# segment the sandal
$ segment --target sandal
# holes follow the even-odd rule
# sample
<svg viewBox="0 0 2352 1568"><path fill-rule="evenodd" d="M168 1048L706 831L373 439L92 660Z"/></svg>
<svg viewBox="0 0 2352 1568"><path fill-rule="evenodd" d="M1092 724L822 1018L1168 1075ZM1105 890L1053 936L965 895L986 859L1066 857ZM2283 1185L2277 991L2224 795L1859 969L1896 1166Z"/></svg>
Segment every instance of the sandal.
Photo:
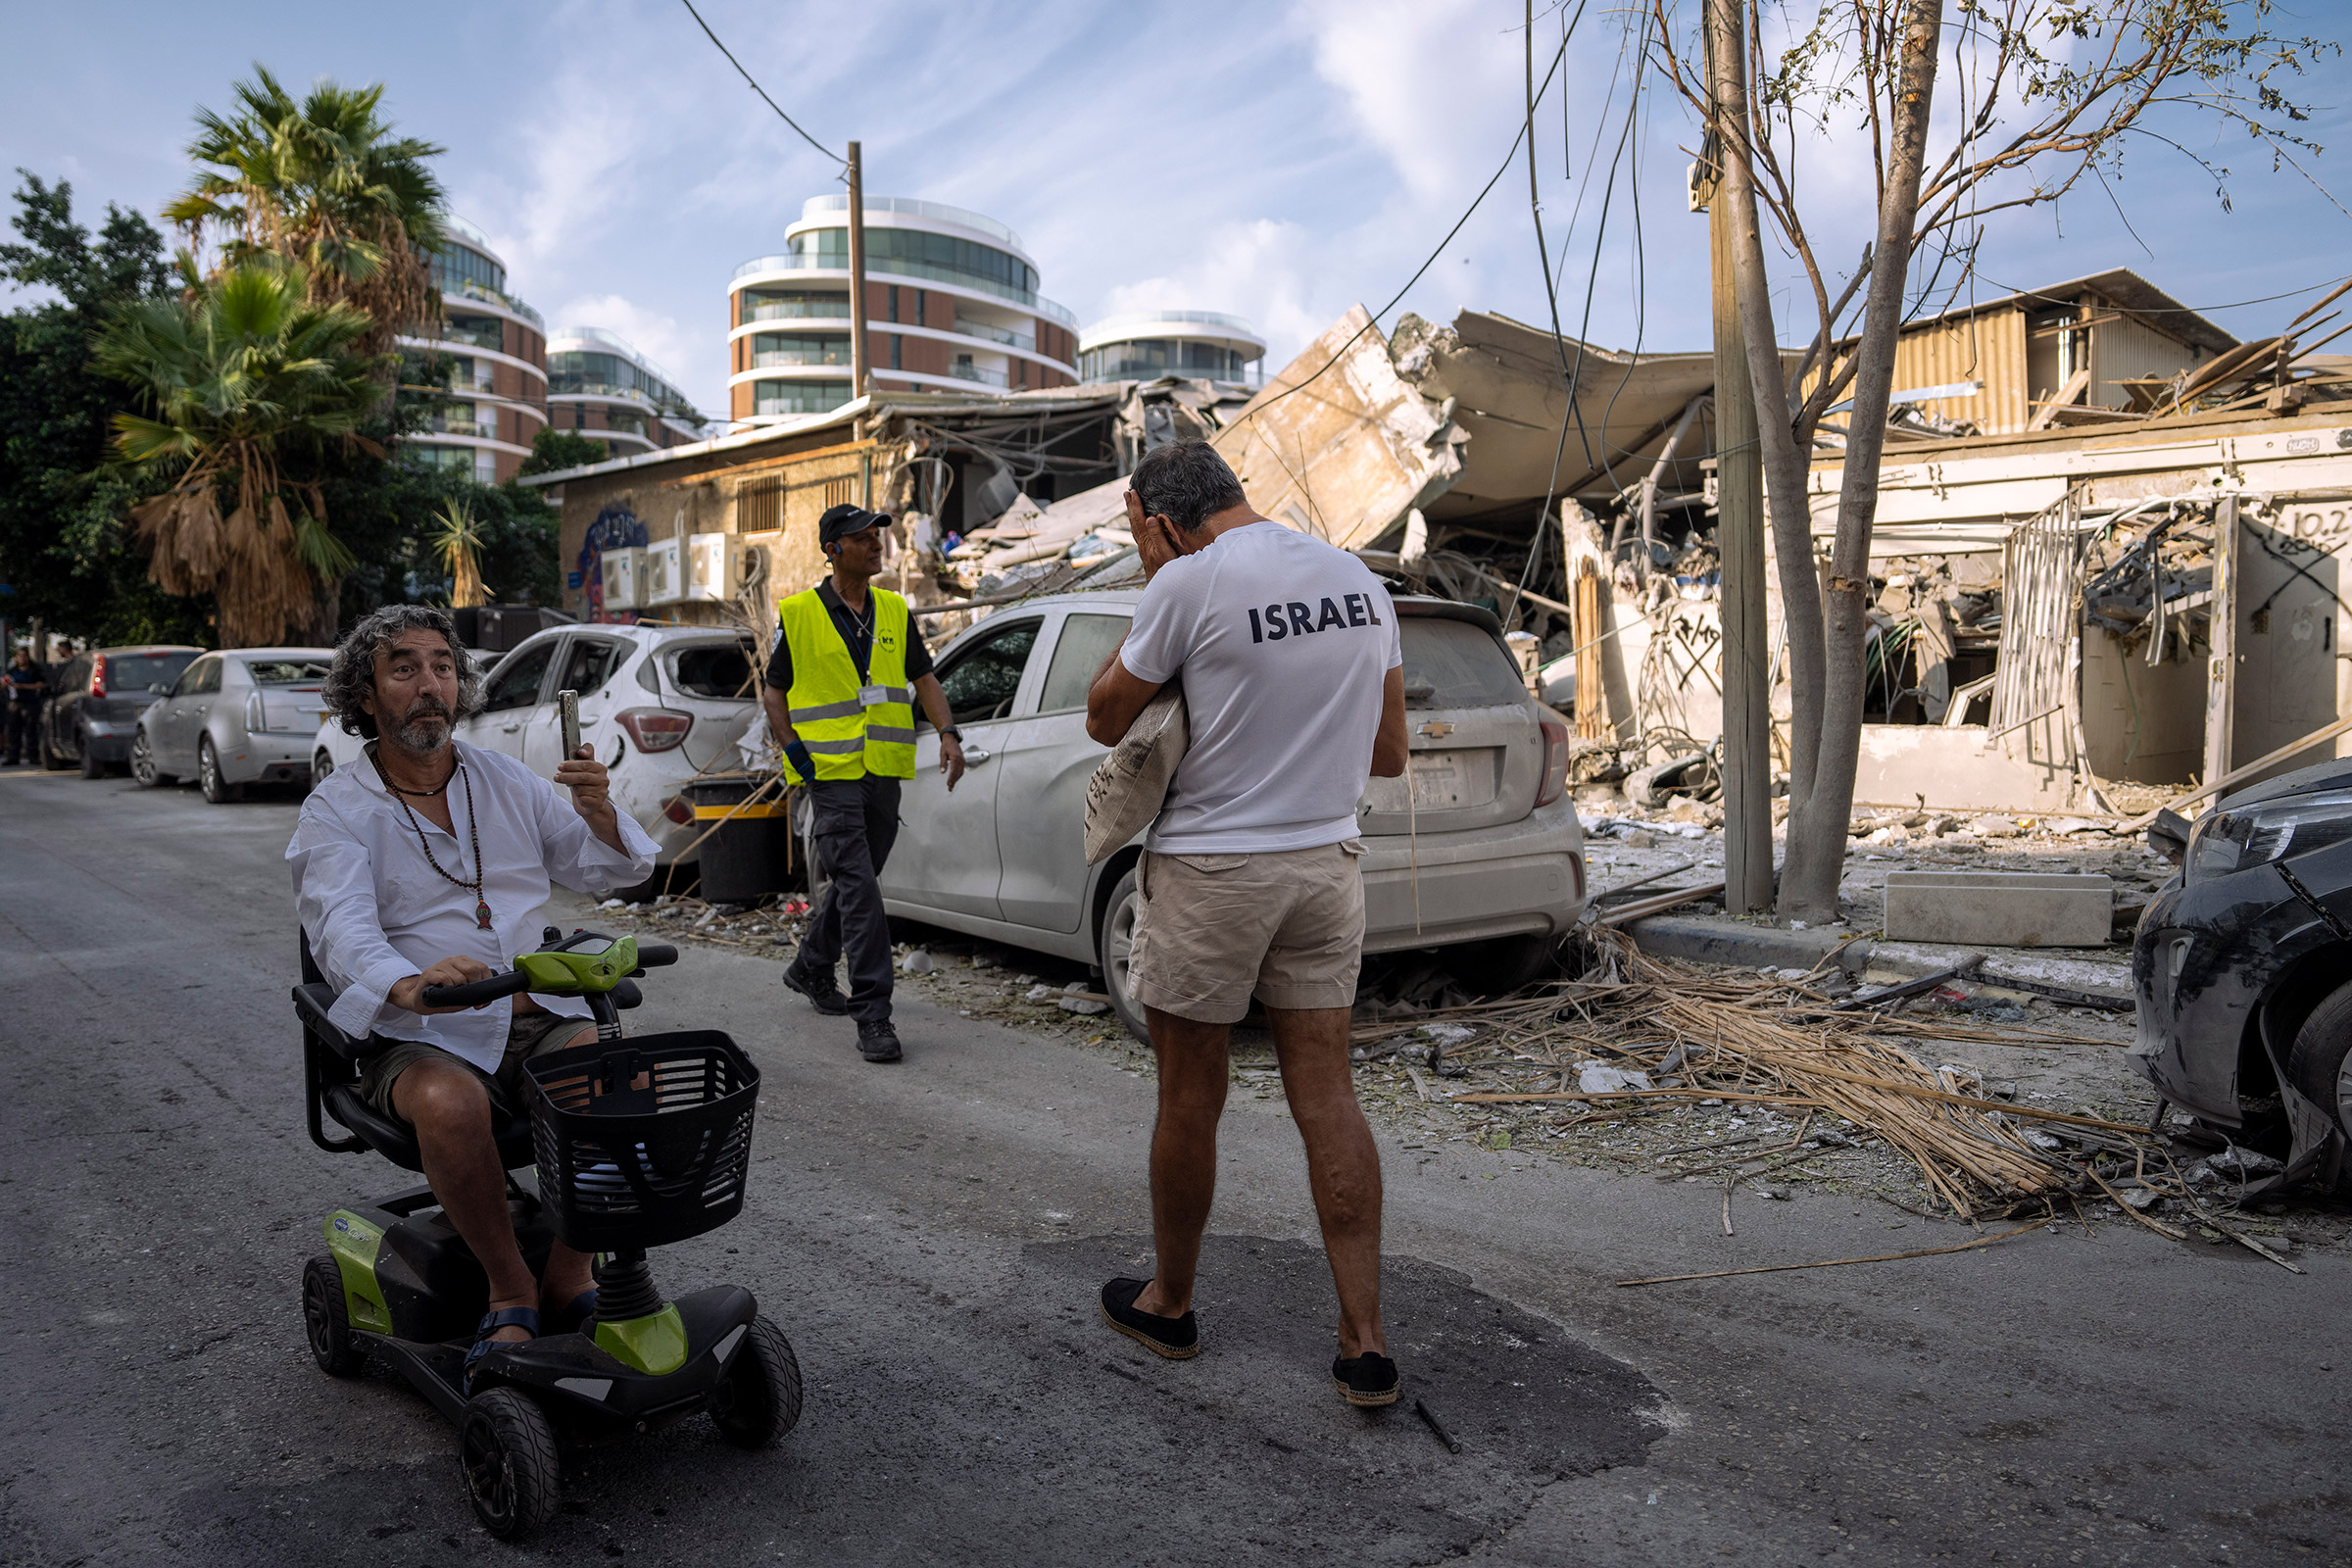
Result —
<svg viewBox="0 0 2352 1568"><path fill-rule="evenodd" d="M494 1310L485 1314L477 1326L474 1341L466 1354L464 1365L467 1395L471 1395L473 1377L478 1364L485 1358L493 1347L506 1342L493 1341L490 1336L507 1326L521 1326L534 1339L540 1336L541 1318L536 1308L517 1306Z"/></svg>
<svg viewBox="0 0 2352 1568"><path fill-rule="evenodd" d="M599 1297L598 1289L593 1286L581 1293L569 1304L546 1314L546 1327L543 1332L549 1335L586 1332L595 1314Z"/></svg>

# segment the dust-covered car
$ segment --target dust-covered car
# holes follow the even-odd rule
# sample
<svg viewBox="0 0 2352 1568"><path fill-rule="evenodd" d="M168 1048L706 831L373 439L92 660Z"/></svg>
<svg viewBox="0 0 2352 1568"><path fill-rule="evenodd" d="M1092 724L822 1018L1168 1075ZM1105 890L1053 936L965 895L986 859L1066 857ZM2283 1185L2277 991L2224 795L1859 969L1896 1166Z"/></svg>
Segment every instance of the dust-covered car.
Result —
<svg viewBox="0 0 2352 1568"><path fill-rule="evenodd" d="M939 736L918 713L915 775L904 788L899 838L880 879L890 913L1098 965L1122 1021L1141 1036L1144 1021L1127 989L1141 837L1095 867L1085 863L1082 831L1086 783L1106 750L1085 734L1086 692L1095 673L1127 632L1141 590L1110 590L1045 597L998 612L937 652L937 672L962 741L968 772L951 794L938 770ZM1372 778L1357 809L1365 854L1366 953L1436 948L1455 972L1480 989L1506 989L1534 976L1582 913L1588 894L1580 824L1564 794L1570 732L1559 716L1531 700L1491 612L1455 602L1397 599L1411 757L1409 798L1405 778Z"/></svg>
<svg viewBox="0 0 2352 1568"><path fill-rule="evenodd" d="M332 649L288 647L237 650L207 654L189 663L165 695L139 714L130 750L131 772L147 788L193 776L206 802L221 805L239 799L249 783L309 783L313 771L309 743L324 710L322 690Z"/></svg>
<svg viewBox="0 0 2352 1568"><path fill-rule="evenodd" d="M2294 1180L2322 1164L2352 1124L2352 760L2335 760L2290 772L2230 795L2190 825L2160 817L2150 841L2178 856L2182 868L2144 910L2132 950L2138 1036L2129 1058L2168 1101L2248 1149L2287 1162L2279 1180Z"/></svg>
<svg viewBox="0 0 2352 1568"><path fill-rule="evenodd" d="M88 650L66 662L54 675L39 717L40 753L45 765L55 770L78 765L84 777L101 777L111 766L129 762L139 713L160 699L204 651L196 647L146 645Z"/></svg>
<svg viewBox="0 0 2352 1568"><path fill-rule="evenodd" d="M593 623L553 627L539 632L496 660L483 675L484 709L456 726L459 743L508 753L549 778L561 759L561 720L557 693L576 691L582 737L612 771L612 799L653 836L660 853L657 879L686 851L685 865L699 858L689 849L699 837L692 807L678 797L682 785L701 771L731 771L736 746L760 710L754 649L741 634L719 627ZM313 769L317 777L363 760L363 743L330 717L315 729Z"/></svg>

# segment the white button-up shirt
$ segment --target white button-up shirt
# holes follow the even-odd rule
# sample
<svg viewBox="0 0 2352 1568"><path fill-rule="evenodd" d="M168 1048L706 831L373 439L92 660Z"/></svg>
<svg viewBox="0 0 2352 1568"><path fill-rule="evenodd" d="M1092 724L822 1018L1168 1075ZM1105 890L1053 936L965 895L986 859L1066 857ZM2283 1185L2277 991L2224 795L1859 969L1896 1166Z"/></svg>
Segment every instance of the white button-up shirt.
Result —
<svg viewBox="0 0 2352 1568"><path fill-rule="evenodd" d="M387 1004L389 989L445 956L468 956L499 971L511 967L514 956L539 948L551 881L590 895L636 883L651 874L657 846L626 811L615 812L626 854L606 845L552 784L503 753L462 746L463 776L453 771L447 793L455 835L390 796L369 760L337 769L307 797L287 852L299 915L318 964L339 996L329 1017L346 1034L429 1042L489 1072L502 1060L514 1004L508 999L477 1010L426 1016ZM491 929L478 925L475 892L448 881L424 858L424 841L441 866L470 882L475 869L467 819L467 781L485 868L480 894L491 909ZM589 1015L581 999L536 996L542 1008L568 1016Z"/></svg>

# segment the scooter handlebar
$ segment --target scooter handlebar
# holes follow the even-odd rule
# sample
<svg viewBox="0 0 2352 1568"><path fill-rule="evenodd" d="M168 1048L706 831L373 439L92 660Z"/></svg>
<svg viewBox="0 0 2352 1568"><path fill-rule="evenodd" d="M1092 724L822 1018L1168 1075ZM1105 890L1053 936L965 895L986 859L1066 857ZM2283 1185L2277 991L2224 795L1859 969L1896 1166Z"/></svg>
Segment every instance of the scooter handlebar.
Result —
<svg viewBox="0 0 2352 1568"><path fill-rule="evenodd" d="M642 968L654 967L673 964L678 961L679 951L674 945L662 943L640 943L637 949L638 965Z"/></svg>
<svg viewBox="0 0 2352 1568"><path fill-rule="evenodd" d="M419 999L426 1006L441 1007L473 1006L522 992L528 988L529 977L516 969L481 980L454 985L432 985L422 989Z"/></svg>

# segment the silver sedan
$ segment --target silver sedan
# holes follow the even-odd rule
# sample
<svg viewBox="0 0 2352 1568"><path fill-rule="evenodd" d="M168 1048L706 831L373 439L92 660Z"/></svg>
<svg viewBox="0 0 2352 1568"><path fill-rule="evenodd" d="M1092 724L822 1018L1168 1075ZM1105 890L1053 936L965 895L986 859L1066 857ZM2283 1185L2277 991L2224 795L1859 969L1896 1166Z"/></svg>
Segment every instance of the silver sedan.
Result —
<svg viewBox="0 0 2352 1568"><path fill-rule="evenodd" d="M1144 1021L1127 989L1141 838L1095 867L1085 864L1082 841L1085 785L1105 751L1084 733L1086 692L1094 673L1126 633L1140 593L1114 590L1044 597L1002 610L948 644L936 657L939 676L963 743L968 774L952 794L938 771L938 735L919 718L915 775L904 789L900 836L880 880L889 913L1096 965L1121 1020L1141 1037ZM1564 789L1571 735L1559 716L1531 699L1490 612L1449 601L1398 599L1411 756L1407 778L1371 779L1357 810L1365 846L1366 953L1434 948L1456 974L1480 989L1507 989L1534 976L1585 909L1587 894L1581 828Z"/></svg>
<svg viewBox="0 0 2352 1568"><path fill-rule="evenodd" d="M209 653L188 665L173 685L140 714L131 747L131 770L139 785L151 787L193 776L207 802L220 804L240 800L245 784L257 782L308 783L313 740L324 710L322 688L334 650L319 648L266 648Z"/></svg>

